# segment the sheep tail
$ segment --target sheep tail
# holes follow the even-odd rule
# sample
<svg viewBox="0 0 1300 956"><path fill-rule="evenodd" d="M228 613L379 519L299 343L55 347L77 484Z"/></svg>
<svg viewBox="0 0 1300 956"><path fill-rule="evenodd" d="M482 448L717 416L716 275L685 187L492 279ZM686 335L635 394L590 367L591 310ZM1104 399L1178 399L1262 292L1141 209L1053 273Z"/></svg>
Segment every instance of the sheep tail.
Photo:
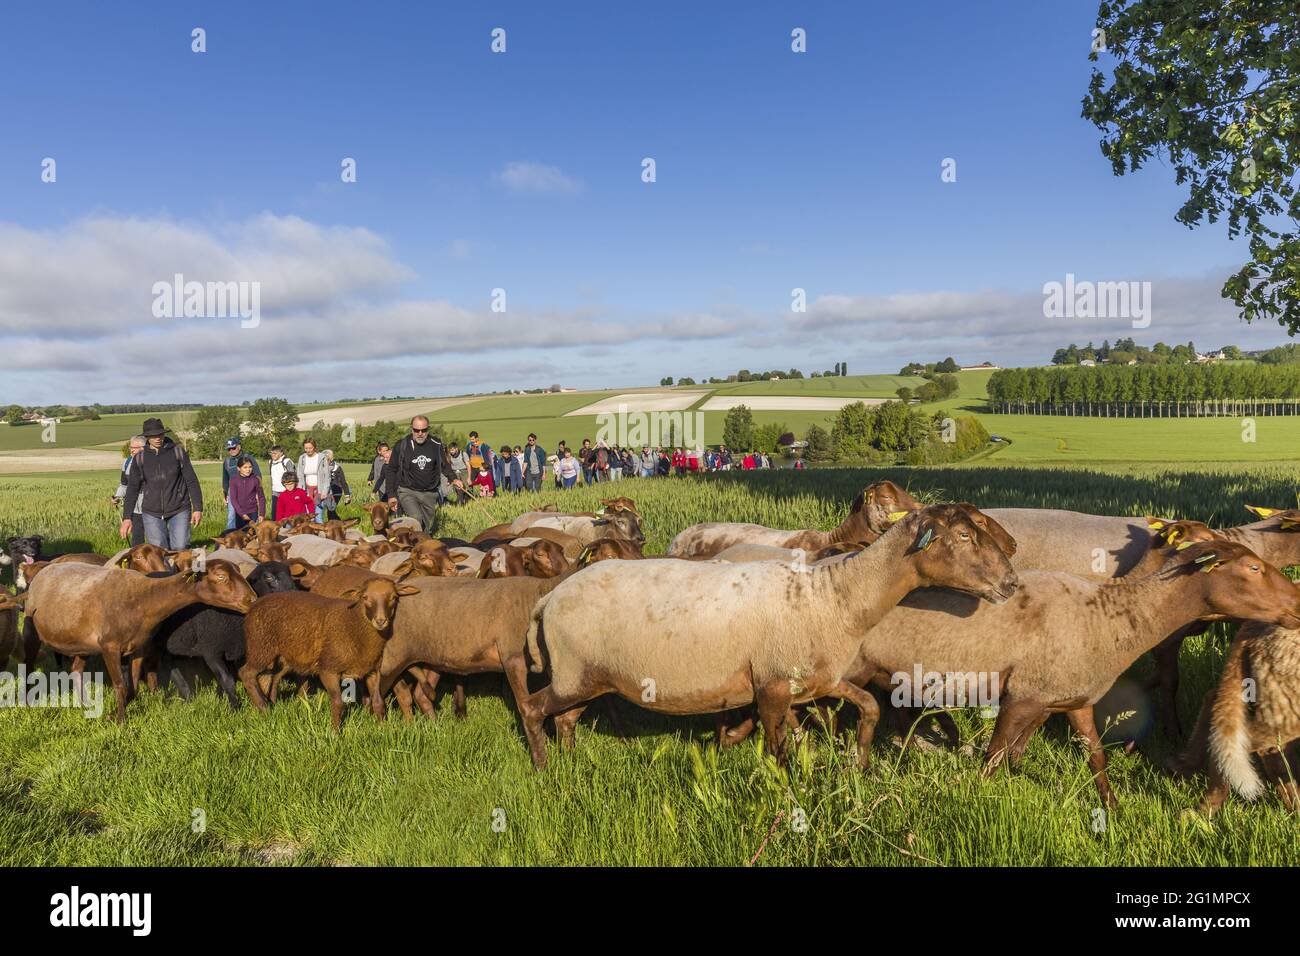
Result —
<svg viewBox="0 0 1300 956"><path fill-rule="evenodd" d="M1252 748L1247 724L1246 703L1243 692L1246 642L1238 640L1230 647L1223 674L1210 706L1210 725L1208 737L1209 756L1216 764L1228 784L1245 800L1255 799L1263 792L1263 783L1252 761Z"/></svg>
<svg viewBox="0 0 1300 956"><path fill-rule="evenodd" d="M531 613L527 636L527 648L531 659L530 670L535 673L540 673L544 671L546 663L539 636L542 625L542 619L550 594L541 596Z"/></svg>

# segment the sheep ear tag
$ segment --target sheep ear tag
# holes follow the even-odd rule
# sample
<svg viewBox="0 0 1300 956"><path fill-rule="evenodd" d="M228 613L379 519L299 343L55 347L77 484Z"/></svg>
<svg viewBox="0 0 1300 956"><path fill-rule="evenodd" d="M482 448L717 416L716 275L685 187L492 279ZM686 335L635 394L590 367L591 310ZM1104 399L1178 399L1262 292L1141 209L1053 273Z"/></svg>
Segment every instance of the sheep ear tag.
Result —
<svg viewBox="0 0 1300 956"><path fill-rule="evenodd" d="M1280 526L1283 530L1293 530L1300 529L1300 519L1289 517L1283 517Z"/></svg>
<svg viewBox="0 0 1300 956"><path fill-rule="evenodd" d="M917 543L917 550L926 551L933 541L933 528L927 528Z"/></svg>
<svg viewBox="0 0 1300 956"><path fill-rule="evenodd" d="M910 512L906 511L896 511L888 514L887 520L891 522L896 522L907 516Z"/></svg>
<svg viewBox="0 0 1300 956"><path fill-rule="evenodd" d="M1166 526L1167 522L1163 519L1148 517L1148 528L1151 530L1161 530Z"/></svg>
<svg viewBox="0 0 1300 956"><path fill-rule="evenodd" d="M1278 509L1246 505L1245 507L1247 511L1261 518L1267 518L1277 513Z"/></svg>
<svg viewBox="0 0 1300 956"><path fill-rule="evenodd" d="M1215 569L1222 563L1214 552L1209 552L1193 560L1195 564L1205 564L1201 569L1202 573L1207 573Z"/></svg>
<svg viewBox="0 0 1300 956"><path fill-rule="evenodd" d="M1195 543L1191 541L1181 541L1176 546L1176 550L1179 551L1185 550L1187 548L1192 546Z"/></svg>

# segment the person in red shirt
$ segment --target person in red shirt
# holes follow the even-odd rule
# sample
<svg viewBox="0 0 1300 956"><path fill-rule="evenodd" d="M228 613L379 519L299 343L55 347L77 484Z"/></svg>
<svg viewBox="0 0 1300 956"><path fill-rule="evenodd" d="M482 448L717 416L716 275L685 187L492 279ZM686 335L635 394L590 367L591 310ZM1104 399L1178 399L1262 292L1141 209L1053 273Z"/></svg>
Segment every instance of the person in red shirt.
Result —
<svg viewBox="0 0 1300 956"><path fill-rule="evenodd" d="M316 506L309 492L297 487L296 473L286 470L283 474L281 480L284 490L277 496L275 520L279 521L297 514L314 513Z"/></svg>
<svg viewBox="0 0 1300 956"><path fill-rule="evenodd" d="M493 476L485 461L481 466L477 475L475 475L470 484L474 486L478 486L480 496L485 497L490 497L494 496L495 488L495 484Z"/></svg>
<svg viewBox="0 0 1300 956"><path fill-rule="evenodd" d="M675 472L678 477L683 476L686 471L686 456L681 448L675 448L673 452L671 461Z"/></svg>
<svg viewBox="0 0 1300 956"><path fill-rule="evenodd" d="M755 468L755 462L753 454L749 453L744 456L742 463L742 470L751 470Z"/></svg>

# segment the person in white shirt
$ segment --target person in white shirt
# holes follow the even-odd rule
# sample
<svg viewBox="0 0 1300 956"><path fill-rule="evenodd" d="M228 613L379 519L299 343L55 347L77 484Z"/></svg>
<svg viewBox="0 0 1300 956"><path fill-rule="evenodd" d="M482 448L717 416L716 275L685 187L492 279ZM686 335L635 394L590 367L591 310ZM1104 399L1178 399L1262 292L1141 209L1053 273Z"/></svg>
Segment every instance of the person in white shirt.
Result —
<svg viewBox="0 0 1300 956"><path fill-rule="evenodd" d="M299 457L296 471L302 488L311 496L316 505L315 515L318 522L323 520L327 504L330 500L330 463L326 456L318 452L315 441L310 438L303 441L303 454Z"/></svg>
<svg viewBox="0 0 1300 956"><path fill-rule="evenodd" d="M271 447L268 469L271 481L271 495L268 513L268 517L273 517L276 512L276 506L277 496L285 490L283 483L283 476L286 470L293 471L293 463L285 457L283 446L276 444Z"/></svg>

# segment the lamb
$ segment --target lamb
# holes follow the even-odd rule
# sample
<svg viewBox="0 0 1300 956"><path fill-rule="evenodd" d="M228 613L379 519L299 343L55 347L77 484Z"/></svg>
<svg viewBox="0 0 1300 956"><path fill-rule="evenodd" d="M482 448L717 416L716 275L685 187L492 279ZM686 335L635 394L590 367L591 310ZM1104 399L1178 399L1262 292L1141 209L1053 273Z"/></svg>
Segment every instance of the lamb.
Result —
<svg viewBox="0 0 1300 956"><path fill-rule="evenodd" d="M838 527L829 531L772 529L753 524L729 523L702 523L683 529L670 543L666 554L672 557L695 559L711 558L730 546L743 543L762 544L790 549L797 548L813 551L845 541L859 541L868 543L876 539L906 512L916 511L923 506L912 495L891 481L885 480L868 485L851 503L849 515Z"/></svg>
<svg viewBox="0 0 1300 956"><path fill-rule="evenodd" d="M1250 757L1258 754L1280 800L1287 809L1300 812L1300 659L1300 630L1274 624L1244 623L1230 647L1219 683L1206 697L1191 741L1176 769L1184 773L1199 769L1206 770L1210 785L1198 810L1208 816L1217 811L1232 790L1248 801L1258 798L1265 786Z"/></svg>
<svg viewBox="0 0 1300 956"><path fill-rule="evenodd" d="M330 566L341 563L354 546L337 543L329 539L309 534L294 534L285 539L289 559L300 558L310 563L321 566Z"/></svg>
<svg viewBox="0 0 1300 956"><path fill-rule="evenodd" d="M225 664L243 659L245 655L244 616L233 611L204 605L191 605L173 614L163 621L154 634L150 664L164 652L175 657L202 658L225 693L232 709L240 707L235 681ZM275 562L261 562L245 577L258 598L276 592L298 590L287 564ZM182 691L182 696L189 700L190 695L187 688Z"/></svg>
<svg viewBox="0 0 1300 956"><path fill-rule="evenodd" d="M985 757L984 774L989 775L1007 758L1017 764L1032 734L1051 713L1065 712L1074 731L1085 738L1099 795L1109 806L1115 802L1105 772L1105 756L1093 719L1093 706L1134 661L1179 628L1201 618L1253 620L1300 627L1300 593L1285 576L1242 546L1217 539L1169 551L1159 572L1102 583L1061 572L1019 571L1021 589L1015 599L998 608L948 592L921 592L907 598L866 634L847 676L857 686L874 681L889 687L916 671L964 678L980 674L994 677L999 713Z"/></svg>
<svg viewBox="0 0 1300 956"><path fill-rule="evenodd" d="M270 693L274 696L277 683L287 673L318 676L330 695L333 729L341 731L343 708L341 682L347 678L364 679L374 714L381 719L385 716L383 698L379 691L379 666L401 596L418 594L415 588L376 577L336 598L298 592L270 594L254 603L245 620L246 659L238 673L255 707L264 711L269 705L260 680L270 674Z"/></svg>
<svg viewBox="0 0 1300 956"><path fill-rule="evenodd" d="M521 702L530 742L540 738L542 720L553 715L560 738L571 747L575 722L589 700L608 691L664 714L698 714L725 711L756 701L771 752L783 758L785 716L791 704L828 696L849 700L864 714L859 726L872 727L878 707L871 695L844 679L857 654L862 636L902 598L917 587L946 586L974 593L991 602L1006 601L1018 584L1006 552L1015 548L1003 531L970 505L939 505L908 514L865 551L838 565L802 571L777 562L739 564L677 560L600 562L567 579L535 607L527 638L535 672L548 660L552 683ZM591 609L616 605L621 613L602 617L600 628L591 628ZM711 613L718 626L703 635L694 624L700 611ZM798 627L773 626L798 608ZM534 746L532 756L539 770L546 763L545 749ZM870 750L859 745L859 762L866 766Z"/></svg>
<svg viewBox="0 0 1300 956"><path fill-rule="evenodd" d="M218 560L207 562L205 572L154 578L124 569L76 564L48 565L33 583L26 604L25 637L33 647L36 638L58 653L84 658L96 654L101 655L116 693L115 720L124 721L128 695L134 697L134 683L128 684L123 671L123 659L140 654L147 648L154 629L171 614L191 604L204 603L240 612L248 612L257 595L232 564Z"/></svg>

